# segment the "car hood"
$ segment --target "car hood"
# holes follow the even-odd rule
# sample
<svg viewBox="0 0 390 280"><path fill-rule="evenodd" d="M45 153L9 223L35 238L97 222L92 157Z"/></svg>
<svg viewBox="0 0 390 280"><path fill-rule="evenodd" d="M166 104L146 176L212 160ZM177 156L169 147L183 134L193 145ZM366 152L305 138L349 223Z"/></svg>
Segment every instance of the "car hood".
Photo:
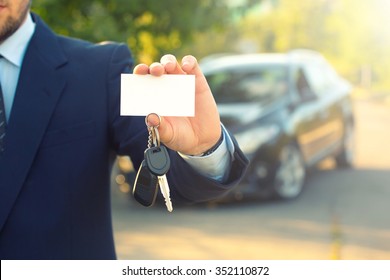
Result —
<svg viewBox="0 0 390 280"><path fill-rule="evenodd" d="M246 124L254 121L255 120L260 118L265 112L265 108L258 104L242 103L244 104L237 103L235 104L218 104L218 108L220 115L222 123L228 128L232 128L237 126Z"/></svg>

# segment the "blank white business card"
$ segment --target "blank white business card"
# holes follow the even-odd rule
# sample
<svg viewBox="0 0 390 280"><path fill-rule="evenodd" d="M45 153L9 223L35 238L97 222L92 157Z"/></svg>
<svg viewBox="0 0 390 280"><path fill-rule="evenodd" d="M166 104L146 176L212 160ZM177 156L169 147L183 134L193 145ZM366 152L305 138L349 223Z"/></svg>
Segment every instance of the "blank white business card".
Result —
<svg viewBox="0 0 390 280"><path fill-rule="evenodd" d="M155 113L161 116L188 116L193 117L195 114L195 75L163 75L158 77L151 75L125 74L121 74L121 91L120 114L123 116L145 116L152 113Z"/></svg>

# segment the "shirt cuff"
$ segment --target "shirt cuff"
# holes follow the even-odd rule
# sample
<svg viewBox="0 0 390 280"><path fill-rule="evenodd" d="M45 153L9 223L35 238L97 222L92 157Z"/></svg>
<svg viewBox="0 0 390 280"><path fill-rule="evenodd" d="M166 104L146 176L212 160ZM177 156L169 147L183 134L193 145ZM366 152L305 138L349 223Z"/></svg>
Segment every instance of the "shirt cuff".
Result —
<svg viewBox="0 0 390 280"><path fill-rule="evenodd" d="M223 140L221 144L215 151L208 155L204 156L192 156L183 154L179 152L178 154L193 168L203 175L211 179L221 182L223 182L225 178L229 173L234 152L234 145L225 127L221 124L223 135Z"/></svg>

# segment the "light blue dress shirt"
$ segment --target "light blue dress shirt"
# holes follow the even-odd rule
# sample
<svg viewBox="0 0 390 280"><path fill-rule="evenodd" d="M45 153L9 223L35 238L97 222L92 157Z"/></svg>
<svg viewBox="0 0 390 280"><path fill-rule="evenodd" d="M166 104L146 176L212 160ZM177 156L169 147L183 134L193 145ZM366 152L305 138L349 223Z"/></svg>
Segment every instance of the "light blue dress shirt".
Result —
<svg viewBox="0 0 390 280"><path fill-rule="evenodd" d="M7 120L9 119L17 85L23 59L29 42L35 30L35 23L33 22L30 14L28 14L27 18L18 30L12 35L0 44L0 53L4 58L0 60L0 81L4 97L5 108ZM234 146L230 137L223 126L222 127L224 137L223 141L219 147L211 154L203 157L183 155L179 153L182 158L195 169L202 174L214 180L223 181L225 176L228 172L230 170L231 158L233 158Z"/></svg>
<svg viewBox="0 0 390 280"><path fill-rule="evenodd" d="M4 57L0 61L0 81L4 98L5 111L7 120L9 119L17 85L22 63L28 44L35 30L35 25L31 18L32 17L28 14L27 18L18 30L8 38L4 42L0 43L0 54Z"/></svg>
<svg viewBox="0 0 390 280"><path fill-rule="evenodd" d="M234 146L232 141L224 126L221 123L223 136L224 137L223 141L219 147L215 151L209 155L205 156L190 156L179 153L179 154L186 162L203 175L215 180L222 182L226 179L225 177L229 172L231 166L231 160L233 157L234 150Z"/></svg>

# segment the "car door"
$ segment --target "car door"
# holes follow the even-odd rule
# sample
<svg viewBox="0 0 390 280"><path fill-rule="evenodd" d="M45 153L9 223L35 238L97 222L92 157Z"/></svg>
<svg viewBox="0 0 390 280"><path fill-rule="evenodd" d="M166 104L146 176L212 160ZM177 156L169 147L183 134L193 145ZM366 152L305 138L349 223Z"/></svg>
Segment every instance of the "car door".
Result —
<svg viewBox="0 0 390 280"><path fill-rule="evenodd" d="M316 96L315 101L309 103L311 107L310 114L310 124L300 136L300 141L305 148L305 154L309 161L315 162L327 156L339 145L342 135L343 124L342 123L342 118L336 94L332 90L332 82L331 75L323 61L313 61L310 63L306 63L302 69L302 73L305 77L309 88L312 94Z"/></svg>
<svg viewBox="0 0 390 280"><path fill-rule="evenodd" d="M323 119L323 137L321 140L322 148L318 153L330 154L335 148L339 146L342 140L344 121L343 114L340 102L340 97L341 97L337 83L338 78L335 72L325 60L320 60L307 66L307 73L309 81L313 83L313 87L315 87L315 92L319 97L320 109Z"/></svg>
<svg viewBox="0 0 390 280"><path fill-rule="evenodd" d="M307 76L303 69L300 67L295 69L294 70L292 76L292 86L294 94L294 110L292 123L294 124L296 136L298 142L303 156L306 162L311 163L314 159L317 153L321 148L323 135L322 128L325 123L323 113L320 109L320 103L319 98L315 93L308 81Z"/></svg>

